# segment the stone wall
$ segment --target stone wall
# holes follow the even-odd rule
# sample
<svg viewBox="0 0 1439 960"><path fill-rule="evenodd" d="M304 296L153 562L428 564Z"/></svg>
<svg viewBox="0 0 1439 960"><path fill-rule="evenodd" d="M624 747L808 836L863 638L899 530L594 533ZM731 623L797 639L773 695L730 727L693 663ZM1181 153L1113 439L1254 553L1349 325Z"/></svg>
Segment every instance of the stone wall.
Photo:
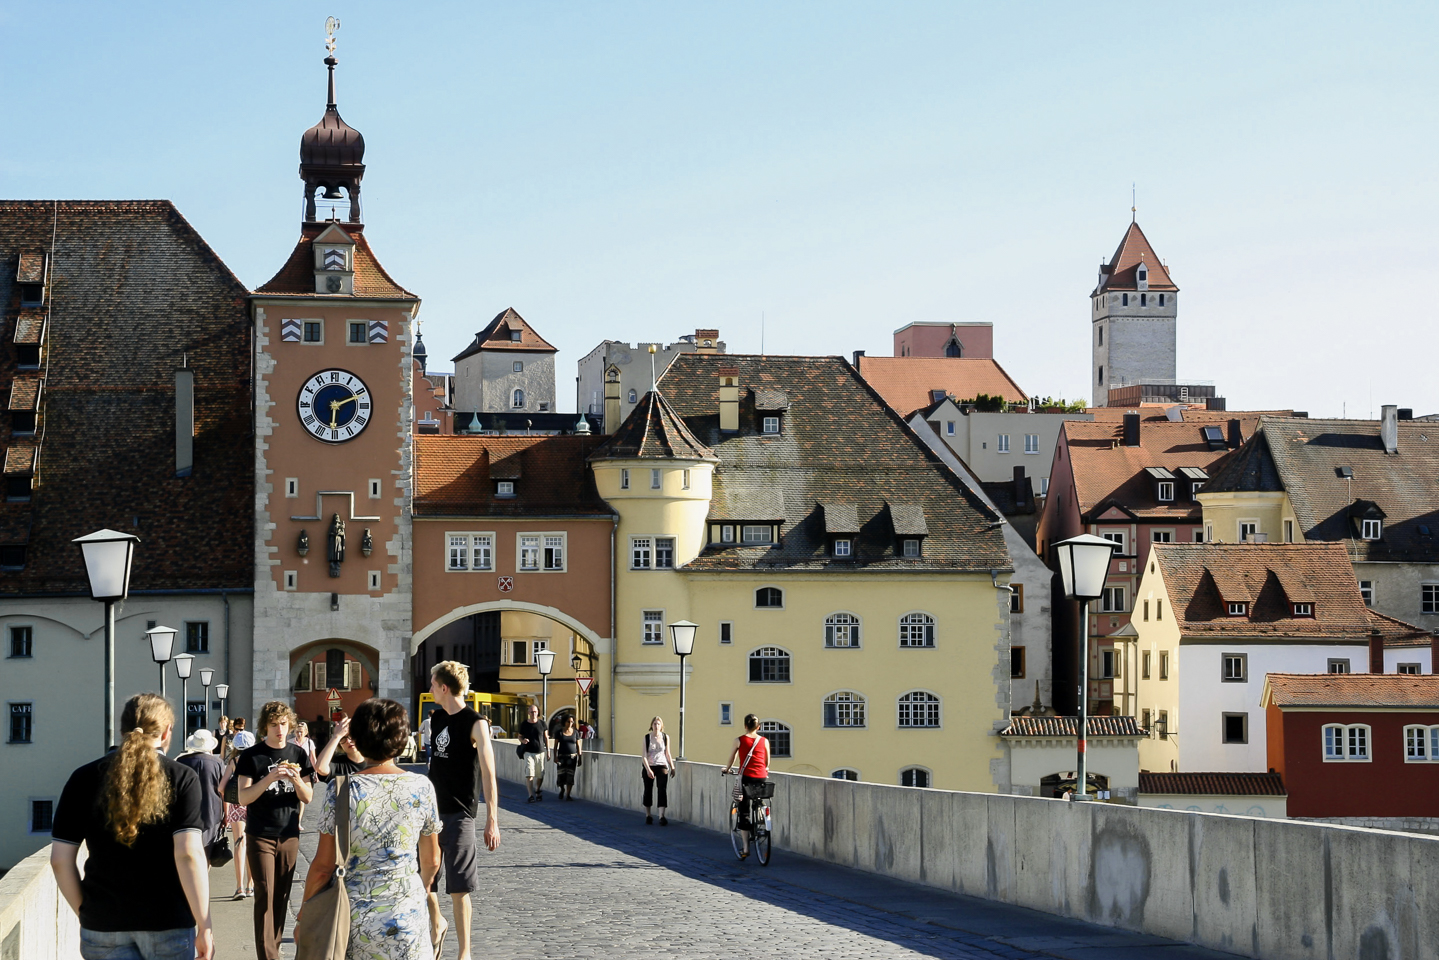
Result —
<svg viewBox="0 0 1439 960"><path fill-rule="evenodd" d="M1323 960L1334 957L1439 959L1439 913L1431 909L1439 894L1439 839L1385 831L1114 805L908 788L775 773L774 824L776 848L943 889L1268 960ZM730 780L715 765L684 762L670 788L669 817L715 831L728 831ZM578 774L576 792L586 799L640 812L641 775L637 756L590 753ZM498 771L505 780L523 780L522 766L512 750L497 744Z"/></svg>
<svg viewBox="0 0 1439 960"><path fill-rule="evenodd" d="M49 865L49 845L22 861L0 878L0 960L80 960L78 919L60 894Z"/></svg>

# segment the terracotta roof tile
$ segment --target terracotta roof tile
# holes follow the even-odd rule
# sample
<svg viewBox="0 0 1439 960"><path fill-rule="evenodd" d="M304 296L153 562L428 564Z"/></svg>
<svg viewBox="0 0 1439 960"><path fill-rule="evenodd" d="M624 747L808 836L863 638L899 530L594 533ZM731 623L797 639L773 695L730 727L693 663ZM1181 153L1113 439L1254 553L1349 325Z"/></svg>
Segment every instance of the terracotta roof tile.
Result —
<svg viewBox="0 0 1439 960"><path fill-rule="evenodd" d="M730 520L785 519L779 544L768 546L708 547L687 569L898 570L1008 570L1012 566L995 513L931 452L914 432L842 358L685 354L676 358L659 382L666 399L698 439L718 456L711 515ZM850 560L838 563L830 557L820 502L854 504L860 528ZM898 556L892 507L897 503L922 509L928 534L919 558ZM736 369L742 391L738 433L719 432L718 372L721 365ZM780 436L763 434L751 392L763 389L783 390L791 401Z"/></svg>
<svg viewBox="0 0 1439 960"><path fill-rule="evenodd" d="M929 532L923 506L919 504L907 503L890 503L889 507L894 531L897 536L926 536Z"/></svg>
<svg viewBox="0 0 1439 960"><path fill-rule="evenodd" d="M846 534L854 534L860 532L860 523L856 506L852 503L844 503L832 501L821 501L818 505L822 511L825 533L829 535Z"/></svg>
<svg viewBox="0 0 1439 960"><path fill-rule="evenodd" d="M658 390L650 390L620 426L592 455L591 460L626 459L653 459L716 460L715 452L698 439Z"/></svg>
<svg viewBox="0 0 1439 960"><path fill-rule="evenodd" d="M1439 675L1375 674L1364 673L1342 674L1282 674L1270 673L1267 677L1261 706L1272 704L1281 707L1390 708L1407 708L1439 710Z"/></svg>
<svg viewBox="0 0 1439 960"><path fill-rule="evenodd" d="M1139 790L1140 794L1231 796L1269 796L1280 797L1288 795L1279 773L1211 772L1173 773L1151 773L1142 771L1139 775Z"/></svg>
<svg viewBox="0 0 1439 960"><path fill-rule="evenodd" d="M1038 717L1023 716L1012 718L1010 725L999 735L1005 737L1075 737L1078 726L1078 717ZM1086 735L1088 739L1113 737L1118 738L1137 738L1146 736L1146 732L1138 724L1136 718L1129 716L1093 716L1088 719Z"/></svg>
<svg viewBox="0 0 1439 960"><path fill-rule="evenodd" d="M334 224L305 224L300 238L287 261L272 278L256 290L256 294L267 295L331 298L342 295L316 293L313 239ZM354 298L374 299L417 300L417 296L403 288L389 276L374 254L360 226L346 223L338 225L355 241L353 282Z"/></svg>
<svg viewBox="0 0 1439 960"><path fill-rule="evenodd" d="M543 339L513 308L508 308L496 315L488 325L476 335L473 341L459 354L452 358L454 363L485 350L519 351L528 352L558 352L556 348ZM515 330L521 334L517 341L513 336Z"/></svg>
<svg viewBox="0 0 1439 960"><path fill-rule="evenodd" d="M1364 605L1347 552L1340 544L1217 543L1155 543L1150 554L1158 564L1182 636L1223 635L1260 639L1309 638L1345 639L1366 643L1372 628L1371 611ZM1293 617L1291 603L1312 602L1313 617ZM1251 604L1247 616L1229 616L1227 605L1233 601ZM1307 598L1297 601L1286 593L1284 583Z"/></svg>
<svg viewBox="0 0 1439 960"><path fill-rule="evenodd" d="M928 407L933 401L930 391L942 389L957 399L972 399L981 394L997 395L1012 403L1024 403L1029 398L995 360L988 358L954 358L876 357L862 356L859 360L859 373L890 407L907 417L916 410Z"/></svg>
<svg viewBox="0 0 1439 960"><path fill-rule="evenodd" d="M1405 622L1370 609L1369 613L1371 630L1371 636L1376 629L1384 639L1385 648L1430 647L1435 635L1428 629Z"/></svg>
<svg viewBox="0 0 1439 960"><path fill-rule="evenodd" d="M37 345L43 343L45 322L45 317L43 309L21 309L17 315L15 331L13 342L17 344L24 344Z"/></svg>
<svg viewBox="0 0 1439 960"><path fill-rule="evenodd" d="M1097 290L1137 290L1136 269L1142 261L1148 268L1148 291L1178 291L1165 267L1136 222L1132 222L1107 266L1107 277Z"/></svg>
<svg viewBox="0 0 1439 960"><path fill-rule="evenodd" d="M580 516L608 516L613 512L598 495L586 459L603 438L581 435L518 437L427 435L414 438L416 516L523 516L529 514ZM514 479L515 497L496 498L495 479Z"/></svg>

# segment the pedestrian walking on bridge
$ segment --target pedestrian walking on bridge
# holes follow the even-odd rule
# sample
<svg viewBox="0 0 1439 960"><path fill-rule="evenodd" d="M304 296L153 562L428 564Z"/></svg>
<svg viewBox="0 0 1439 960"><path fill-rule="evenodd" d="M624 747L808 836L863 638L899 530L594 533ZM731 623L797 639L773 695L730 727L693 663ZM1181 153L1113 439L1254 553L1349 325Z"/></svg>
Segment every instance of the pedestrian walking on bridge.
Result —
<svg viewBox="0 0 1439 960"><path fill-rule="evenodd" d="M661 717L654 716L650 729L645 735L642 757L643 785L642 803L646 813L646 824L653 824L654 820L650 810L656 789L661 826L667 826L667 782L675 773L675 762L671 753L669 736L664 732L664 724Z"/></svg>

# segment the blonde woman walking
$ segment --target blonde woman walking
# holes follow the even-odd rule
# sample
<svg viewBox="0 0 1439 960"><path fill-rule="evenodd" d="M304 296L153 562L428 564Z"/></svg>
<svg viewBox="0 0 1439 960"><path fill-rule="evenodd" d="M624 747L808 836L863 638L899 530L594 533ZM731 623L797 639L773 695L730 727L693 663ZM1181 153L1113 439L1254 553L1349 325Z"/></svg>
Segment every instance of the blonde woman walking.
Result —
<svg viewBox="0 0 1439 960"><path fill-rule="evenodd" d="M661 826L668 826L668 821L665 815L667 804L667 781L675 773L675 763L671 753L669 737L665 732L662 717L654 716L649 731L645 734L642 757L643 763L643 793L642 804L645 808L647 825L655 823L651 811L653 795L657 786L658 798L659 822Z"/></svg>
<svg viewBox="0 0 1439 960"><path fill-rule="evenodd" d="M152 960L182 956L208 960L213 954L207 860L202 839L203 819L200 781L192 770L163 756L173 732L173 714L168 702L154 694L139 694L125 703L121 718L122 744L109 754L74 771L63 790L53 820L51 865L59 890L80 919L81 956L89 960L124 957ZM77 863L80 843L87 845L88 857L82 879Z"/></svg>

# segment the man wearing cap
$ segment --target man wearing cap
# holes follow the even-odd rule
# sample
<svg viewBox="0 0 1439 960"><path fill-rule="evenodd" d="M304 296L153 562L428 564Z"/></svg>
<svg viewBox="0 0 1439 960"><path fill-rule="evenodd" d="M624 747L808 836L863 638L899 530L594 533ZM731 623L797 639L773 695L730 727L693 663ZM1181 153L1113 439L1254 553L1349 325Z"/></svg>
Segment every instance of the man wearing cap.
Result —
<svg viewBox="0 0 1439 960"><path fill-rule="evenodd" d="M223 825L223 803L219 791L219 785L224 775L224 764L214 752L218 742L213 733L206 729L199 729L185 741L185 751L177 758L177 762L194 770L198 776L201 786L203 830L202 837L203 845L206 850L219 834Z"/></svg>

